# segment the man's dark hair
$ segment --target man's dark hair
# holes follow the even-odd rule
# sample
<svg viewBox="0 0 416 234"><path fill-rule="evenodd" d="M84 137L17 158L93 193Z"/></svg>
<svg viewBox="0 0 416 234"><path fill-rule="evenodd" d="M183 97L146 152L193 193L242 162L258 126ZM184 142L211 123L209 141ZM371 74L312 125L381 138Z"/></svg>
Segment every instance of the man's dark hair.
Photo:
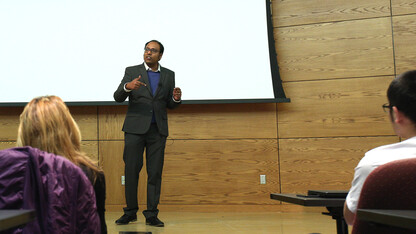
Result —
<svg viewBox="0 0 416 234"><path fill-rule="evenodd" d="M395 106L409 118L410 118L413 123L416 124L416 70L412 70L403 73L396 77L391 83L387 91L387 95L389 102L390 106Z"/></svg>
<svg viewBox="0 0 416 234"><path fill-rule="evenodd" d="M145 44L145 49L146 47L150 42L154 42L158 43L160 47L160 52L159 50L160 54L163 54L164 50L164 47L161 42L160 42L156 40L152 40L150 41Z"/></svg>

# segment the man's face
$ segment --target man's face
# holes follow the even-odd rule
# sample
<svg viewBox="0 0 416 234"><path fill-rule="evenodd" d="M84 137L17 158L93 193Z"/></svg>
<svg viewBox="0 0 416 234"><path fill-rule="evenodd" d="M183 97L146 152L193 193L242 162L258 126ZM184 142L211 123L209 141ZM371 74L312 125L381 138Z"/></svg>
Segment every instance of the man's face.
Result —
<svg viewBox="0 0 416 234"><path fill-rule="evenodd" d="M160 47L158 43L156 42L149 42L145 48L144 55L144 60L149 67L158 63L162 57L163 54L160 53Z"/></svg>

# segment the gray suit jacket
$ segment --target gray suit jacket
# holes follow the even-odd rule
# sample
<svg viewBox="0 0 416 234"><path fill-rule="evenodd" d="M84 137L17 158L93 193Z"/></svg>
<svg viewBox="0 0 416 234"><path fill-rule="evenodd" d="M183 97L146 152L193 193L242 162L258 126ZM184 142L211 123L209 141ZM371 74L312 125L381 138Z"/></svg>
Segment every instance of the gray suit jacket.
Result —
<svg viewBox="0 0 416 234"><path fill-rule="evenodd" d="M161 66L160 71L161 75L158 87L154 96L152 93L148 76L144 64L135 66L127 67L125 70L125 74L120 84L114 94L114 98L116 102L124 102L128 96L129 98L129 104L122 130L127 133L142 134L146 133L150 127L153 113L154 112L157 125L160 134L168 136L168 129L167 108L173 109L179 106L180 104L173 101L173 90L175 86L175 76L174 72ZM146 84L148 86L142 86L138 89L130 92L125 92L124 85L134 79L139 77L141 75L140 81Z"/></svg>

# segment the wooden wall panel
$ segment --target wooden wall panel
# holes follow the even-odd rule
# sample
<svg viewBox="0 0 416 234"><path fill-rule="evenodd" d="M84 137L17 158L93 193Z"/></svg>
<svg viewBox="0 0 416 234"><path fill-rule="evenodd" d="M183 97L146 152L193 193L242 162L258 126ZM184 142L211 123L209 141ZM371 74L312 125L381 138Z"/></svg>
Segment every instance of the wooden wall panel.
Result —
<svg viewBox="0 0 416 234"><path fill-rule="evenodd" d="M416 1L412 0L391 0L392 10L392 14L395 15L412 14L416 13Z"/></svg>
<svg viewBox="0 0 416 234"><path fill-rule="evenodd" d="M95 161L99 162L98 161L98 142L96 141L82 141L81 146L81 148L86 154L88 156ZM16 147L16 142L14 141L4 141L0 142L0 150Z"/></svg>
<svg viewBox="0 0 416 234"><path fill-rule="evenodd" d="M277 140L179 140L169 141L165 158L161 204L215 204L219 205L224 204L276 204L270 200L269 195L272 192L279 192L279 187L277 145ZM266 184L261 185L259 180L261 174L266 175Z"/></svg>
<svg viewBox="0 0 416 234"><path fill-rule="evenodd" d="M16 147L16 142L14 141L0 141L0 150L11 148Z"/></svg>
<svg viewBox="0 0 416 234"><path fill-rule="evenodd" d="M98 124L99 128L99 140L124 140L124 133L122 132L122 128L124 120L127 110L127 106L123 105L118 106L102 106L98 107L99 116L99 120Z"/></svg>
<svg viewBox="0 0 416 234"><path fill-rule="evenodd" d="M309 189L349 190L353 177L354 169L360 160L367 151L375 147L387 144L395 143L399 141L398 137L392 136L385 137L363 137L341 138L314 138L292 139L283 139L279 140L280 167L282 188L282 193L300 193L304 194Z"/></svg>
<svg viewBox="0 0 416 234"><path fill-rule="evenodd" d="M82 135L82 139L85 140L98 140L97 135L98 129L97 118L97 107L95 106L70 106L69 108L72 115L74 119L77 123L79 126Z"/></svg>
<svg viewBox="0 0 416 234"><path fill-rule="evenodd" d="M390 0L371 0L367 1L357 0L352 0L348 1L342 0L331 0L333 1L321 0L308 1L300 0L275 0L272 5L273 13L273 21L276 22L275 27L287 26L292 25L312 24L325 22L338 21L357 19L365 19L369 18L390 16Z"/></svg>
<svg viewBox="0 0 416 234"><path fill-rule="evenodd" d="M107 205L121 204L125 204L124 188L121 184L121 178L124 174L124 170L123 153L124 142L118 141L100 141L99 147L100 157L100 164L104 171L105 176L106 180L106 193L107 197L106 202Z"/></svg>
<svg viewBox="0 0 416 234"><path fill-rule="evenodd" d="M276 104L270 103L266 104L206 104L202 105L194 104L182 105L178 108L174 110L169 110L169 124L170 138L179 139L227 139L250 138L276 138L277 134ZM126 111L126 107L100 107L100 119L99 123L100 129L100 139L110 140L121 140L125 138L121 130Z"/></svg>
<svg viewBox="0 0 416 234"><path fill-rule="evenodd" d="M353 136L395 135L390 126L389 115L382 110L381 105L387 102L386 93L387 88L393 77L387 76L385 77L362 78L301 82L291 82L284 85L285 90L287 94L291 99L291 103L285 103L279 104L278 110L279 128L279 138L310 137Z"/></svg>
<svg viewBox="0 0 416 234"><path fill-rule="evenodd" d="M390 18L377 18L373 19L347 21L280 28L275 28L276 45L281 76L284 81L316 80L321 79L336 78L359 77L389 75L394 75L393 52L392 41L391 22Z"/></svg>
<svg viewBox="0 0 416 234"><path fill-rule="evenodd" d="M96 162L99 163L98 142L99 141L82 141L81 144L81 150L89 157Z"/></svg>
<svg viewBox="0 0 416 234"><path fill-rule="evenodd" d="M403 73L408 70L412 70L416 69L416 47L414 46L415 42L414 41L416 37L416 14L411 15L393 17L394 35L395 54L396 70L397 74Z"/></svg>
<svg viewBox="0 0 416 234"><path fill-rule="evenodd" d="M73 106L69 108L75 120L79 126L84 140L97 140L97 107L85 106ZM0 140L16 140L17 136L17 132L19 124L19 117L23 110L23 107L0 107L0 113L1 119L0 132L1 130Z"/></svg>
<svg viewBox="0 0 416 234"><path fill-rule="evenodd" d="M23 111L23 107L0 107L0 141L16 141L17 137L17 133L19 124L19 117L22 111Z"/></svg>
<svg viewBox="0 0 416 234"><path fill-rule="evenodd" d="M161 204L273 204L269 198L270 192L279 192L278 175L277 140L168 140L166 151L161 200ZM124 204L124 188L121 184L120 178L124 173L124 164L122 160L123 141L100 141L101 164L105 170L107 185L107 205ZM139 197L142 205L145 201L145 168L143 168L139 188ZM267 185L259 185L259 177L262 174L266 175Z"/></svg>
<svg viewBox="0 0 416 234"><path fill-rule="evenodd" d="M187 105L183 105L178 109L169 112L169 124L171 137L177 139L229 139L252 138L277 138L276 104L270 103L266 104L221 104L199 105L193 104Z"/></svg>
<svg viewBox="0 0 416 234"><path fill-rule="evenodd" d="M100 141L99 145L100 159L100 164L104 171L106 180L106 193L107 197L106 201L106 205L121 205L125 206L125 202L124 187L121 183L121 178L124 174L123 149L124 145L124 141ZM146 192L146 184L147 176L145 172L146 170L145 165L140 173L139 190L138 196L139 198L139 205L146 204L145 196Z"/></svg>

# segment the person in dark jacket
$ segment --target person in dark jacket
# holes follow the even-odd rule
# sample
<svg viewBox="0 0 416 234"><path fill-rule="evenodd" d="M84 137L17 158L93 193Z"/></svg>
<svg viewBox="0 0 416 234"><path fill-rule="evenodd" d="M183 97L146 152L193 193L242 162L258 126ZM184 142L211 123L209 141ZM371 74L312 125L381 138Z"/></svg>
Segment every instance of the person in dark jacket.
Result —
<svg viewBox="0 0 416 234"><path fill-rule="evenodd" d="M105 190L105 179L103 171L81 150L81 134L79 128L62 99L56 96L41 96L33 99L26 105L20 117L20 124L18 130L17 146L31 146L47 152L62 156L81 168L90 180L95 192L97 209L100 218L101 228L101 233L107 233L107 229L105 221L105 201L106 197Z"/></svg>
<svg viewBox="0 0 416 234"><path fill-rule="evenodd" d="M129 103L125 119L122 130L124 133L124 140L125 144L124 148L123 159L125 166L125 191L126 205L123 216L116 220L116 224L123 225L137 220L137 213L139 209L137 196L138 190L139 175L144 163L143 154L146 149L147 193L147 209L142 212L146 219L146 225L159 227L163 227L164 223L158 218L159 211L158 207L161 191L162 175L166 142L168 134L168 120L167 109L174 109L180 106L181 102L182 92L180 88L175 86L175 73L159 64L164 52L164 47L159 41L153 40L145 44L142 64L125 68L124 76L113 96L116 102L124 102L128 97Z"/></svg>
<svg viewBox="0 0 416 234"><path fill-rule="evenodd" d="M2 150L0 152L0 210L34 210L35 214L35 219L22 226L14 227L1 231L2 234L53 234L57 233L64 234L100 234L100 220L97 212L94 189L84 172L77 166L66 158L34 148L27 146L25 147L18 147Z"/></svg>

